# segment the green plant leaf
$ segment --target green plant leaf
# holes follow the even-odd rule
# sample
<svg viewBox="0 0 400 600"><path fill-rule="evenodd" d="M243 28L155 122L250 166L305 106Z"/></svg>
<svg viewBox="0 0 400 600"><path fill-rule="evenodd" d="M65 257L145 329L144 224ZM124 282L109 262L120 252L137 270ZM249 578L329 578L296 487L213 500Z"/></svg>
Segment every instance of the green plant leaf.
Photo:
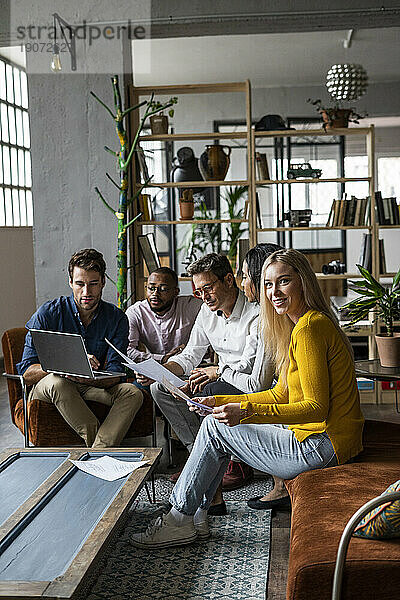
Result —
<svg viewBox="0 0 400 600"><path fill-rule="evenodd" d="M348 328L353 326L358 323L357 322L368 319L369 311L365 311L367 312L361 314L356 318L349 322L344 325L344 328Z"/></svg>
<svg viewBox="0 0 400 600"><path fill-rule="evenodd" d="M371 274L367 269L362 266L358 264L356 264L357 267L363 277L371 284L373 289L376 289L376 291L381 291L382 293L386 290L385 289Z"/></svg>
<svg viewBox="0 0 400 600"><path fill-rule="evenodd" d="M400 267L398 271L396 274L393 279L392 291L397 290L400 284Z"/></svg>
<svg viewBox="0 0 400 600"><path fill-rule="evenodd" d="M373 290L369 289L365 286L362 286L348 285L348 288L353 291L362 295L372 296L376 297L376 292Z"/></svg>

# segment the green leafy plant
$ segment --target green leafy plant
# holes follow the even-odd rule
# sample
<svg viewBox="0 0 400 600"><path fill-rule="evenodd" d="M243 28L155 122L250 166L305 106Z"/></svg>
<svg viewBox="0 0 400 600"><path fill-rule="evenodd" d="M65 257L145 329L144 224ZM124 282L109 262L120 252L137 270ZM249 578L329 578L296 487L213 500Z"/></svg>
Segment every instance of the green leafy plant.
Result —
<svg viewBox="0 0 400 600"><path fill-rule="evenodd" d="M219 231L219 223L192 223L190 232L186 236L182 245L178 250L179 252L184 251L189 252L193 256L199 257L205 254L209 251L220 253L222 244ZM194 216L194 220L209 221L221 218L218 210L214 216L208 209L204 201L201 201L195 210L199 212Z"/></svg>
<svg viewBox="0 0 400 600"><path fill-rule="evenodd" d="M224 250L231 261L233 262L236 256L237 250L237 243L239 239L245 231L245 223L227 223L226 235L226 239L222 241L220 230L220 223L193 223L190 233L186 237L183 244L177 251L181 251L185 250L195 261L194 256L199 257L209 252L214 252L219 253ZM196 208L197 213L193 220L210 221L225 218L232 220L236 220L244 218L244 207L239 208L238 205L242 198L247 193L248 187L246 186L229 187L223 198L227 204L227 214L222 215L218 209L214 216L208 208L203 200Z"/></svg>
<svg viewBox="0 0 400 600"><path fill-rule="evenodd" d="M118 76L111 77L114 96L114 111L108 106L92 91L90 93L106 110L116 124L116 131L120 147L117 152L104 145L105 151L112 155L116 163L116 168L119 175L119 182L117 182L106 172L106 176L119 191L119 197L118 208L115 210L102 194L97 186L95 189L96 193L105 206L117 220L118 227L117 242L118 247L117 260L117 277L116 282L109 278L116 286L118 307L125 310L129 299L127 295L127 272L130 267L127 263L128 252L127 247L127 230L140 215L140 213L128 221L128 210L133 201L138 197L153 177L147 178L145 182L140 186L132 197L128 198L129 180L129 167L134 154L140 151L139 138L145 124L149 117L173 106L177 101L176 97L170 99L163 103L155 101L153 93L150 98L124 110L119 87ZM136 131L132 132L132 141L128 140L125 124L125 119L133 111L139 109L143 106L143 112Z"/></svg>
<svg viewBox="0 0 400 600"><path fill-rule="evenodd" d="M385 324L387 331L387 336L393 337L393 322L400 318L400 268L393 279L392 284L389 288L382 286L371 274L367 269L358 264L357 267L364 280L351 282L350 288L360 296L343 306L341 310L346 309L352 321L346 326L349 327L362 320L368 318L369 310L375 312L377 318L381 319Z"/></svg>
<svg viewBox="0 0 400 600"><path fill-rule="evenodd" d="M228 188L224 198L228 206L228 216L230 220L236 220L244 218L244 207L238 208L238 205L242 198L247 193L248 187L246 186L237 186ZM232 222L228 225L227 234L227 255L229 259L234 260L237 253L237 243L245 230L245 224L243 223Z"/></svg>

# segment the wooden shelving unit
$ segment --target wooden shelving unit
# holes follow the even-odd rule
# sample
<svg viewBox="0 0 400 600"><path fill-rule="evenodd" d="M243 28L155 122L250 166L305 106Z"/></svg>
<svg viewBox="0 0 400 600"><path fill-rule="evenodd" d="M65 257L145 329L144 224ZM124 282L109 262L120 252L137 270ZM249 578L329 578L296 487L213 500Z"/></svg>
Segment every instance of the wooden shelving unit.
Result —
<svg viewBox="0 0 400 600"><path fill-rule="evenodd" d="M131 88L131 103L138 103L143 96L149 96L153 91L156 96L190 94L234 92L242 92L245 96L246 130L232 133L181 133L141 136L140 141L169 141L204 140L214 141L234 139L247 140L247 178L239 180L176 182L163 181L148 183L147 188L174 189L185 189L191 187L204 188L223 187L233 185L247 185L249 189L249 207L247 219L231 221L232 222L248 222L250 245L255 245L258 240L258 234L264 232L289 232L334 230L339 231L364 230L372 233L372 274L378 278L379 251L378 246L379 227L376 223L373 202L370 209L370 224L362 226L349 226L327 227L323 224L306 227L257 227L256 204L256 192L258 187L277 185L311 185L319 183L335 183L342 184L363 181L368 182L370 194L372 198L375 190L374 167L374 127L349 128L326 131L322 129L304 130L254 131L251 126L251 87L249 81L235 83L217 84L203 84L145 87ZM297 179L276 179L256 180L255 150L257 138L323 138L356 135L366 137L368 161L368 177L348 177ZM210 223L230 223L227 219L199 220L188 220L172 219L160 221L136 221L135 226L136 232L146 225L180 225ZM320 280L358 278L358 273L349 273L333 275L316 274ZM137 246L133 249L137 257ZM136 277L135 288L139 283ZM391 226L382 226L381 228L391 228ZM136 177L136 186L140 185ZM141 279L143 273L138 273Z"/></svg>
<svg viewBox="0 0 400 600"><path fill-rule="evenodd" d="M344 184L354 182L367 182L370 196L374 199L375 185L374 156L375 145L374 138L374 127L361 127L326 131L322 129L304 130L287 130L256 132L251 125L251 87L249 81L236 83L180 85L130 88L130 104L137 104L143 96L149 96L154 92L155 96L232 92L244 94L245 100L246 130L232 133L189 132L158 135L148 135L139 137L141 142L157 141L163 142L245 140L247 151L247 178L238 180L179 182L162 181L148 183L147 188L174 189L186 189L190 187L212 188L239 185L248 186L249 204L247 218L231 221L224 219L200 220L187 220L175 219L159 221L136 221L135 232L139 233L143 226L154 225L170 225L174 226L195 224L216 223L225 224L230 222L241 223L248 222L250 247L258 242L258 235L263 232L287 232L310 231L366 231L372 234L372 273L375 278L391 277L392 273L379 274L379 229L400 229L400 226L379 226L376 221L374 202L370 204L369 225L327 227L323 224L306 227L257 227L256 194L258 188L275 185L285 186L300 185L311 185L329 183ZM368 175L364 177L328 177L300 179L273 179L257 180L255 155L256 141L263 138L327 138L333 136L338 139L342 136L365 136L368 161ZM373 337L378 325L372 323L349 333L349 336L367 336L369 340L369 356L374 357L376 352ZM356 279L360 277L359 273L347 273L341 274L329 274L317 273L317 277L320 281ZM140 265L136 270L133 285L135 290L140 290L144 280L141 260ZM134 257L139 256L135 234L130 242ZM140 179L134 173L135 188L140 185ZM131 119L138 118L134 111Z"/></svg>
<svg viewBox="0 0 400 600"><path fill-rule="evenodd" d="M298 179L293 179L271 180L257 180L256 183L257 186L263 185L280 184L287 184L291 185L294 184L317 183L330 183L335 182L339 183L354 182L364 181L368 181L371 179L368 177L361 177L357 178L316 178L308 179L310 178Z"/></svg>
<svg viewBox="0 0 400 600"><path fill-rule="evenodd" d="M374 200L375 184L374 159L374 127L362 127L330 130L326 132L322 129L308 130L291 130L260 132L252 130L252 145L255 151L257 138L297 138L301 137L320 138L336 136L365 136L368 160L368 177L356 177L281 179L255 180L255 159L253 159L253 174L251 192L251 204L255 205L257 188L269 185L313 185L317 183L338 183L343 184L362 181L368 182L369 194ZM375 278L379 278L379 227L376 222L374 201L370 205L369 225L357 226L344 226L328 227L324 225L311 225L307 227L257 227L255 209L252 213L253 219L251 226L251 245L255 245L258 241L258 234L264 232L317 231L330 231L337 230L341 231L364 230L372 233L372 273ZM352 331L350 336L367 336L369 340L369 356L375 358L376 350L373 337L377 330L377 325L371 322L370 326L361 328L357 331ZM317 278L321 281L356 279L361 277L359 273L329 274L317 273ZM387 229L391 226L383 226Z"/></svg>
<svg viewBox="0 0 400 600"><path fill-rule="evenodd" d="M368 177L361 177L313 178L256 180L255 173L255 156L252 161L253 173L251 195L251 203L255 205L257 188L269 185L301 185L321 183L345 183L366 181L369 185L369 194L373 199L375 190L374 167L374 126L369 127L345 128L325 131L324 129L304 130L252 131L252 146L255 151L256 139L269 138L297 138L301 137L320 138L361 135L365 136L366 140L368 161ZM370 226L354 226L332 227L321 226L299 227L281 227L257 228L257 223L253 221L251 229L252 234L251 241L252 246L257 243L257 233L265 231L291 231L333 230L364 229L372 232L374 241L373 245L373 272L376 273L379 252L376 232L375 209L371 201L370 214ZM252 217L255 218L255 210Z"/></svg>
<svg viewBox="0 0 400 600"><path fill-rule="evenodd" d="M237 180L181 182L151 182L145 188L176 189L201 188L214 188L230 186L247 186L250 191L254 173L252 166L252 158L253 154L251 126L251 86L249 80L242 82L207 84L196 84L169 86L129 87L130 105L138 104L143 96L149 97L153 92L155 97L164 96L179 96L183 94L224 93L231 92L244 94L244 112L246 120L246 131L233 133L179 133L142 136L138 139L142 142L154 141L165 142L197 141L246 140L247 154L247 179ZM221 219L203 220L199 219L187 220L176 219L160 221L136 221L134 225L135 234L139 233L143 226L152 225L174 225L208 224L218 223L222 224L233 223L247 223L249 227L249 234L255 208L253 204L249 203L248 216L244 219ZM135 291L134 297L140 296L144 279L142 262L134 259L139 256L137 241L137 234L131 237L132 264L139 263L132 280L132 287ZM133 167L133 192L140 187L140 178ZM132 131L137 130L139 116L133 110L132 115Z"/></svg>

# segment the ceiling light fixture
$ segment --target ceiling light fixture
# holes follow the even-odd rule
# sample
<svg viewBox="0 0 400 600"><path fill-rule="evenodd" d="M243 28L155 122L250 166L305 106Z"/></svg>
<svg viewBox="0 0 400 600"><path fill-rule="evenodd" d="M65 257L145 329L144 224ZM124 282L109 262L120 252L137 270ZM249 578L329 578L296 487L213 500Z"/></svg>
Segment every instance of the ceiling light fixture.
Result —
<svg viewBox="0 0 400 600"><path fill-rule="evenodd" d="M56 13L53 13L54 27L54 36L53 53L50 67L53 72L60 72L62 68L60 56L60 47L57 42L57 22L59 27L62 37L71 55L71 70L76 72L76 47L75 30L63 19ZM66 34L65 30L67 30L69 35L69 40Z"/></svg>
<svg viewBox="0 0 400 600"><path fill-rule="evenodd" d="M368 86L368 77L364 68L359 64L335 64L328 70L326 81L326 86L331 97L337 100L356 100L364 94Z"/></svg>

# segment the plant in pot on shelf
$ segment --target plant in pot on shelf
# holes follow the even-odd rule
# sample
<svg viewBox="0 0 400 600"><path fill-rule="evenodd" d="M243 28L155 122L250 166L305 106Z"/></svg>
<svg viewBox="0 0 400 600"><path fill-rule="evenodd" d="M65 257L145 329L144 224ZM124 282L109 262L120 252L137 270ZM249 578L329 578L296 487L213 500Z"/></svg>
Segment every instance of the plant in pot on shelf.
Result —
<svg viewBox="0 0 400 600"><path fill-rule="evenodd" d="M214 215L207 207L203 199L195 209L199 212L194 216L194 220L210 221L211 222L193 223L189 232L185 237L182 246L178 248L178 252L185 252L185 256L181 264L187 265L208 252L214 252L219 253L221 250L221 238L219 230L220 225L211 221L221 218L218 209Z"/></svg>
<svg viewBox="0 0 400 600"><path fill-rule="evenodd" d="M346 108L341 104L337 102L333 107L327 107L323 105L321 99L313 100L309 98L307 101L313 105L321 116L323 121L323 128L326 132L326 129L347 128L350 121L359 124L359 120L367 116L367 113L357 113L353 107L348 107Z"/></svg>
<svg viewBox="0 0 400 600"><path fill-rule="evenodd" d="M193 218L194 212L194 208L193 189L186 189L182 191L182 195L179 199L180 217L183 220L189 220Z"/></svg>
<svg viewBox="0 0 400 600"><path fill-rule="evenodd" d="M326 87L328 92L334 103L334 107L325 107L320 99L315 100L307 99L315 107L322 117L324 130L336 128L343 128L347 127L349 122L358 123L360 119L365 117L367 113L361 114L357 113L354 108L345 103L356 101L366 92L368 85L368 76L361 64L347 63L342 64L335 64L328 70L326 78Z"/></svg>
<svg viewBox="0 0 400 600"><path fill-rule="evenodd" d="M168 115L164 115L164 111L162 110L164 105L159 101L153 101L150 104L150 108L156 113L149 117L150 122L151 132L153 135L168 134L168 116L172 118L174 115L174 108L170 108L168 111ZM178 100L176 96L170 99L172 104L176 104Z"/></svg>
<svg viewBox="0 0 400 600"><path fill-rule="evenodd" d="M362 320L367 319L370 311L373 311L376 315L376 319L382 320L386 328L386 333L375 336L381 365L385 367L393 367L400 366L400 333L393 332L393 327L394 321L400 319L400 268L394 277L390 287L386 287L380 284L371 274L367 269L357 264L357 267L364 280L353 282L348 287L360 295L342 307L342 310L346 309L351 319L350 323L345 326L349 327Z"/></svg>

